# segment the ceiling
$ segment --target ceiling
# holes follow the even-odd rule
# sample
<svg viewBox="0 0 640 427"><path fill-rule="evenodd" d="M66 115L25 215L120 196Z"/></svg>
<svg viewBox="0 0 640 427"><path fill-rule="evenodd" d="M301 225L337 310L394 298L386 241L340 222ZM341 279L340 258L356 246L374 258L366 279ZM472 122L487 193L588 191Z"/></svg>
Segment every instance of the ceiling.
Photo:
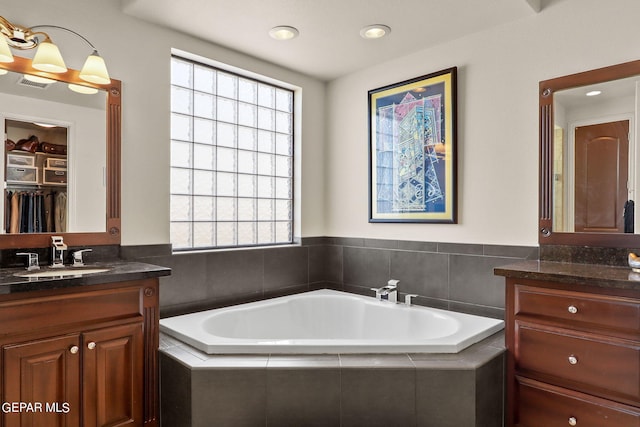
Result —
<svg viewBox="0 0 640 427"><path fill-rule="evenodd" d="M541 0L180 0L122 0L123 11L131 16L197 37L323 80L328 80L461 37L533 15L541 10ZM360 28L371 24L384 24L391 27L391 32L385 39L365 40L359 36ZM270 29L278 24L296 27L300 33L297 38L285 41L272 40L267 34Z"/></svg>

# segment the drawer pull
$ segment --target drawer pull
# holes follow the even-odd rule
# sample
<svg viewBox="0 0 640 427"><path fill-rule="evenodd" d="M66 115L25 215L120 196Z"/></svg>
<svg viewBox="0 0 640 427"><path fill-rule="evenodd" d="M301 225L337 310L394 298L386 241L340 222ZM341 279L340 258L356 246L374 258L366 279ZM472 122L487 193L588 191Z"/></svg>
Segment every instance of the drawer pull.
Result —
<svg viewBox="0 0 640 427"><path fill-rule="evenodd" d="M577 424L577 419L574 417L570 417L568 420L568 424L571 426L576 426Z"/></svg>
<svg viewBox="0 0 640 427"><path fill-rule="evenodd" d="M578 363L578 359L574 356L572 355L568 357L568 362L572 365L576 365Z"/></svg>
<svg viewBox="0 0 640 427"><path fill-rule="evenodd" d="M73 346L71 346L69 350L71 354L77 354L79 351L79 347L75 345Z"/></svg>
<svg viewBox="0 0 640 427"><path fill-rule="evenodd" d="M570 305L567 310L568 310L568 312L572 314L576 314L578 311L577 307L573 305Z"/></svg>
<svg viewBox="0 0 640 427"><path fill-rule="evenodd" d="M96 345L96 343L94 342L90 342L87 344L87 348L90 350L91 350L95 349Z"/></svg>

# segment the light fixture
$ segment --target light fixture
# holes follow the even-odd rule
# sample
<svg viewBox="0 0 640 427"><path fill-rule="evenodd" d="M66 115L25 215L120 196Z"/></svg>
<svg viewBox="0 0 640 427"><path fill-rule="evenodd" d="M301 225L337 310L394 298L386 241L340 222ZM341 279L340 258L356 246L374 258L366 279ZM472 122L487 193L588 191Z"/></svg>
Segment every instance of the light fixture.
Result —
<svg viewBox="0 0 640 427"><path fill-rule="evenodd" d="M13 56L10 49L5 37L0 37L0 62L7 63L13 62L14 61Z"/></svg>
<svg viewBox="0 0 640 427"><path fill-rule="evenodd" d="M53 73L66 73L67 68L57 46L51 42L51 41L48 37L44 42L40 43L32 61L32 67L38 70Z"/></svg>
<svg viewBox="0 0 640 427"><path fill-rule="evenodd" d="M53 124L49 124L40 122L33 122L33 124L41 127L48 128L54 128L58 126L58 125Z"/></svg>
<svg viewBox="0 0 640 427"><path fill-rule="evenodd" d="M387 35L391 32L391 27L381 24L374 24L363 27L360 31L360 36L367 39L376 39L381 38Z"/></svg>
<svg viewBox="0 0 640 427"><path fill-rule="evenodd" d="M68 84L68 88L73 91L82 94L94 94L98 92L98 89L91 87L81 85L73 84Z"/></svg>
<svg viewBox="0 0 640 427"><path fill-rule="evenodd" d="M30 74L25 74L24 73L23 78L34 83L47 84L55 83L57 81L56 80Z"/></svg>
<svg viewBox="0 0 640 427"><path fill-rule="evenodd" d="M99 55L94 45L83 36L76 32L67 28L53 25L37 25L30 28L16 26L0 15L0 62L13 62L13 55L10 48L21 50L37 48L31 64L34 69L51 73L67 73L67 68L57 46L52 42L50 36L39 29L47 28L66 31L78 37L91 47L92 51L79 74L79 78L91 83L105 85L111 82L104 60ZM86 94L89 87L84 86Z"/></svg>
<svg viewBox="0 0 640 427"><path fill-rule="evenodd" d="M269 32L270 37L277 40L289 40L294 38L298 36L299 32L296 28L289 26L277 26L272 28Z"/></svg>
<svg viewBox="0 0 640 427"><path fill-rule="evenodd" d="M587 92L586 95L590 97L600 95L602 92L598 90L592 90L594 91Z"/></svg>

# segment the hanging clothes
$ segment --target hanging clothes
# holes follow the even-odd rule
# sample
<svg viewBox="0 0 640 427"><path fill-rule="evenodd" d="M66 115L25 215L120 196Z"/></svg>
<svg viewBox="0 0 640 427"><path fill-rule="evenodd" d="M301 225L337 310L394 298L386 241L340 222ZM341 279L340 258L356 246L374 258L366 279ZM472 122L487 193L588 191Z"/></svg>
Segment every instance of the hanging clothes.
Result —
<svg viewBox="0 0 640 427"><path fill-rule="evenodd" d="M625 203L623 212L624 224L624 233L634 233L634 200L629 200Z"/></svg>
<svg viewBox="0 0 640 427"><path fill-rule="evenodd" d="M14 234L20 232L20 226L19 228L20 220L20 196L18 192L13 192L11 200L11 211L10 230L9 232Z"/></svg>
<svg viewBox="0 0 640 427"><path fill-rule="evenodd" d="M66 221L67 211L66 213L67 205L67 196L66 192L58 192L55 199L54 216L54 223L56 232L66 232Z"/></svg>
<svg viewBox="0 0 640 427"><path fill-rule="evenodd" d="M44 203L45 231L51 232L55 232L54 225L54 203L55 193L48 193L44 195Z"/></svg>
<svg viewBox="0 0 640 427"><path fill-rule="evenodd" d="M15 234L22 233L66 232L67 210L67 196L66 192L44 192L39 190L37 191L7 191L5 211L5 228L7 233Z"/></svg>

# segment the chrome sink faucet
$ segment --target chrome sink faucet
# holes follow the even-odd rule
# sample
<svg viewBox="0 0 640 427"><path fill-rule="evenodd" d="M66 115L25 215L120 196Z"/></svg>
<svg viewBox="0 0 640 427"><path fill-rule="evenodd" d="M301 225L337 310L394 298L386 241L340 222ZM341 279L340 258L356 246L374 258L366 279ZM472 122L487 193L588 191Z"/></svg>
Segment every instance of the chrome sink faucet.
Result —
<svg viewBox="0 0 640 427"><path fill-rule="evenodd" d="M84 266L83 254L87 252L91 252L93 250L89 248L87 249L77 250L72 253L73 261L73 267L80 267Z"/></svg>
<svg viewBox="0 0 640 427"><path fill-rule="evenodd" d="M67 245L63 241L63 236L51 236L52 242L52 257L51 268L60 268L64 267L64 254L67 249Z"/></svg>
<svg viewBox="0 0 640 427"><path fill-rule="evenodd" d="M16 255L21 256L28 256L27 270L29 271L38 270L40 269L39 262L39 258L37 253L25 252L19 252L21 253L16 253Z"/></svg>
<svg viewBox="0 0 640 427"><path fill-rule="evenodd" d="M372 288L370 289L376 292L376 299L381 300L385 300L393 303L397 303L397 287L399 280L392 279L388 281L387 285L380 288Z"/></svg>

